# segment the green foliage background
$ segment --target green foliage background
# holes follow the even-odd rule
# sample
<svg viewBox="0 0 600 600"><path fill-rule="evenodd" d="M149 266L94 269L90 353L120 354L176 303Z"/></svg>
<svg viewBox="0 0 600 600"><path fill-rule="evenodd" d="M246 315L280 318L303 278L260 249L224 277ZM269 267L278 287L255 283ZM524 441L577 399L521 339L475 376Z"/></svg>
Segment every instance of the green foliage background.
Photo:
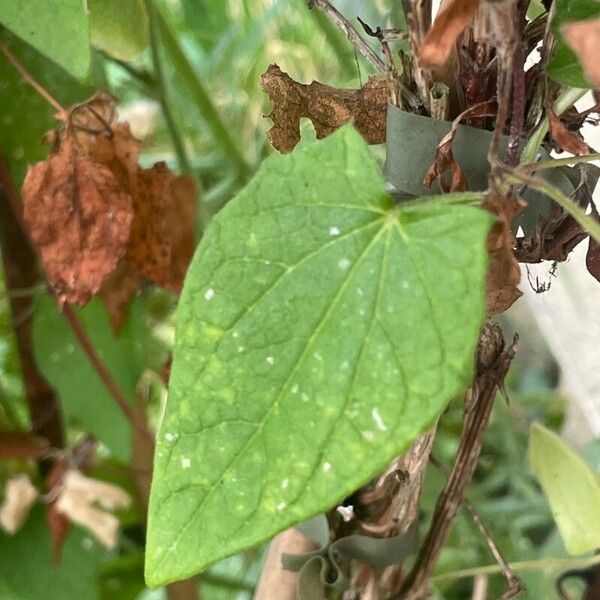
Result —
<svg viewBox="0 0 600 600"><path fill-rule="evenodd" d="M260 74L274 61L297 80L308 82L314 78L332 85L359 86L371 72L337 31L315 11L308 13L304 0L158 0L152 4L149 33L142 21L130 20L135 48L111 48L111 39L95 36L103 51L92 49L89 76L80 64L71 69L74 76L5 29L0 28L0 39L64 106L84 99L99 87L110 89L126 105L149 99L157 109L155 126L143 143L143 162L166 160L174 168L190 172L201 188L200 233L214 214L241 188L266 155L272 152L264 135L271 123L263 117L270 109L258 83ZM497 402L476 476L468 492L510 561L565 555L545 499L527 464L526 452L529 424L536 419L555 429L563 419L564 403L556 389L555 367L550 356L539 351L541 341L529 332L535 352L519 352L509 383L510 406ZM27 525L14 539L0 533L0 596L12 600L33 600L43 590L56 590L57 598L163 599L165 590L148 591L143 584L143 527L139 514L128 515L119 549L109 553L98 548L78 529L70 540L60 572L51 568L48 544L43 535L40 511L36 511ZM172 341L174 299L160 292L147 289L131 314L120 340L104 338L108 354L125 351L128 363L115 358L131 393L142 373L151 412L158 416L164 392L155 380L156 359ZM8 159L15 182L20 185L27 165L48 153L41 134L53 127L53 111L0 55L0 148ZM23 391L10 325L7 300L0 272L0 427L28 427ZM249 600L259 572L263 548L225 559L199 577L204 600ZM494 562L468 516L461 512L437 567L437 576ZM43 291L36 288L36 344L44 372L66 399L71 394L52 370L60 361L55 344L65 333L51 330L52 315ZM400 26L404 23L396 2L341 0L336 5L347 15L358 14L371 24ZM462 419L462 400L457 397L444 416L434 452L443 463L451 464ZM76 412L67 409L70 442L77 441L90 426L84 415L93 415L102 400L91 394L81 394ZM116 441L104 438L104 477L118 480L129 451L115 428ZM438 600L460 600L470 594L472 579L438 579L436 592ZM523 573L532 598L552 597L555 571ZM424 520L431 513L443 478L430 468L423 502ZM81 391L98 387L94 374L82 368L79 372ZM140 327L151 356L129 350L139 339ZM154 34L156 44L125 64L120 58L130 58ZM0 485L15 465L0 463ZM490 594L501 593L501 577L492 577ZM103 315L96 315L89 324L102 330ZM0 21L6 8L12 0L0 0ZM39 580L26 576L31 572L44 573ZM598 452L590 449L590 460L597 460Z"/></svg>

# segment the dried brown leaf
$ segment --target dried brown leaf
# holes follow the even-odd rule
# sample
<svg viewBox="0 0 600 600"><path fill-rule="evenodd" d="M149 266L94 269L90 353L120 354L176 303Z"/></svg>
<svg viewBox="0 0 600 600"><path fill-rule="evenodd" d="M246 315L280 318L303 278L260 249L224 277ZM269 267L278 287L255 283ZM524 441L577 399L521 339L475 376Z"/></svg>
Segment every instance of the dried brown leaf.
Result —
<svg viewBox="0 0 600 600"><path fill-rule="evenodd" d="M453 155L452 146L455 130L451 130L442 140L436 148L434 162L429 169L426 174L423 181L424 185L431 187L434 182L438 179L441 190L445 192L449 192L464 191L468 189L468 179ZM449 184L444 176L447 171L450 171L451 179Z"/></svg>
<svg viewBox="0 0 600 600"><path fill-rule="evenodd" d="M523 208L523 203L492 193L487 196L484 207L499 218L489 232L487 240L487 247L490 258L486 280L486 302L488 315L497 315L507 310L522 294L518 287L521 275L520 268L513 249L515 241L511 229L511 224L514 218Z"/></svg>
<svg viewBox="0 0 600 600"><path fill-rule="evenodd" d="M124 191L111 171L106 167L94 161L80 148L72 137L67 135L61 140L59 149L47 159L29 168L23 186L24 217L32 238L40 252L47 276L61 303L71 302L83 305L99 290L102 284L113 271L126 250L133 215L131 196Z"/></svg>
<svg viewBox="0 0 600 600"><path fill-rule="evenodd" d="M170 240L171 250L171 263L169 267L169 277L166 287L177 293L181 291L184 279L196 248L196 225L198 205L196 185L190 177L180 175L173 178L171 182L171 202L169 208L164 216L165 229Z"/></svg>
<svg viewBox="0 0 600 600"><path fill-rule="evenodd" d="M567 23L560 29L566 41L571 47L581 62L586 76L590 83L596 87L600 87L600 19L594 19Z"/></svg>
<svg viewBox="0 0 600 600"><path fill-rule="evenodd" d="M440 11L428 32L419 51L419 57L421 65L426 68L433 68L440 67L446 63L458 38L471 23L479 7L479 0L452 0L447 6Z"/></svg>
<svg viewBox="0 0 600 600"><path fill-rule="evenodd" d="M112 328L115 333L119 333L123 326L129 305L142 283L143 279L141 275L131 267L125 258L119 262L115 271L104 283L99 293L110 318Z"/></svg>
<svg viewBox="0 0 600 600"><path fill-rule="evenodd" d="M577 155L590 153L590 149L586 143L572 131L571 132L551 108L547 108L547 113L549 124L549 128L550 136L561 150Z"/></svg>
<svg viewBox="0 0 600 600"><path fill-rule="evenodd" d="M164 285L168 282L171 259L171 247L164 221L164 217L171 204L171 183L173 175L164 163L158 163L149 169L140 169L137 176L133 192L134 206L134 217L131 229L131 234L127 251L127 259L136 270L149 279L160 285Z"/></svg>
<svg viewBox="0 0 600 600"><path fill-rule="evenodd" d="M600 282L600 244L596 241L590 237L589 245L588 250L586 256L586 266L590 274Z"/></svg>
<svg viewBox="0 0 600 600"><path fill-rule="evenodd" d="M315 128L317 138L321 139L329 135L346 123L351 121L369 144L385 143L388 88L385 80L372 76L361 89L338 89L315 81L307 85L296 82L276 64L271 64L261 78L261 86L272 101L273 109L269 116L275 125L266 133L273 146L282 153L290 152L300 140L300 119L305 117L311 120Z"/></svg>

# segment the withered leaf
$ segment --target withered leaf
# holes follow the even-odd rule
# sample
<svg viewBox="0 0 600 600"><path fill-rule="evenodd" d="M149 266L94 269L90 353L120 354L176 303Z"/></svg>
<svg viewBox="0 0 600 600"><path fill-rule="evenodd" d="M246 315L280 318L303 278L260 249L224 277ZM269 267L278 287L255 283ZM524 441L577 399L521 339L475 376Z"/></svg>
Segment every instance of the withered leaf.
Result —
<svg viewBox="0 0 600 600"><path fill-rule="evenodd" d="M40 252L47 276L61 303L70 302L83 305L98 291L105 280L114 270L118 261L125 253L133 216L131 196L125 192L111 171L106 167L92 160L69 135L61 139L60 148L47 159L29 168L23 186L24 217L32 238Z"/></svg>
<svg viewBox="0 0 600 600"><path fill-rule="evenodd" d="M551 108L547 108L547 113L549 125L549 131L550 135L556 144L561 150L577 155L586 154L590 152L588 145L579 137L573 132L569 130L566 126Z"/></svg>
<svg viewBox="0 0 600 600"><path fill-rule="evenodd" d="M479 0L451 0L438 14L427 34L419 51L419 57L421 65L426 68L440 67L446 63L458 38L471 23L479 7Z"/></svg>
<svg viewBox="0 0 600 600"><path fill-rule="evenodd" d="M356 128L369 144L385 143L388 94L387 83L383 79L371 77L361 89L339 89L315 81L307 85L295 81L276 64L271 64L261 78L262 87L272 101L273 108L268 117L272 119L274 125L267 133L269 140L276 149L283 153L290 152L300 140L300 119L306 117L311 120L315 128L317 138L321 139L329 135L346 123L353 122Z"/></svg>
<svg viewBox="0 0 600 600"><path fill-rule="evenodd" d="M104 283L99 293L102 300L108 313L112 328L115 333L119 333L123 326L126 316L129 304L139 288L143 280L142 276L123 258L119 263L115 271Z"/></svg>
<svg viewBox="0 0 600 600"><path fill-rule="evenodd" d="M593 19L567 23L560 29L566 41L571 47L581 62L585 74L590 83L596 87L600 87L600 19Z"/></svg>
<svg viewBox="0 0 600 600"><path fill-rule="evenodd" d="M190 178L183 176L175 177L164 163L157 163L151 169L139 170L133 196L135 217L132 224L127 259L140 273L152 281L176 292L180 291L186 271L193 254L195 246L195 227L197 207L195 185Z"/></svg>
<svg viewBox="0 0 600 600"><path fill-rule="evenodd" d="M442 140L436 148L434 162L429 169L424 177L423 184L429 187L438 179L441 190L447 192L464 191L468 189L468 179L453 155L452 144L454 137L455 131L454 127ZM451 179L448 184L444 176L447 171L450 171Z"/></svg>
<svg viewBox="0 0 600 600"><path fill-rule="evenodd" d="M149 279L161 285L165 285L168 280L168 271L171 260L171 249L164 222L164 216L170 205L171 199L170 191L172 174L164 163L157 163L151 169L139 169L133 189L134 217L131 228L131 234L127 251L127 259L136 270Z"/></svg>
<svg viewBox="0 0 600 600"><path fill-rule="evenodd" d="M66 119L68 129L75 137L81 148L85 150L93 160L98 162L109 168L123 187L128 190L131 185L131 179L137 175L140 149L140 143L131 133L128 122L115 122L117 107L116 100L110 95L102 91L97 93L87 101L71 108Z"/></svg>
<svg viewBox="0 0 600 600"><path fill-rule="evenodd" d="M519 264L515 256L513 249L515 241L511 229L511 224L514 218L523 209L523 203L505 197L493 192L487 196L483 206L499 218L488 233L487 246L490 258L486 280L486 297L487 313L491 316L499 314L507 310L523 293L517 288L521 275Z"/></svg>
<svg viewBox="0 0 600 600"><path fill-rule="evenodd" d="M186 176L173 176L164 164L160 163L147 170L139 169L139 177L134 186L134 201L135 213L127 254L119 263L115 271L101 288L100 295L109 314L113 330L118 333L122 327L129 304L145 277L178 294L181 290L184 279L195 250L197 205L196 188L192 179Z"/></svg>
<svg viewBox="0 0 600 600"><path fill-rule="evenodd" d="M495 114L496 104L495 100L491 100L476 104L468 108L461 113L453 120L451 129L442 139L436 148L434 161L424 177L423 184L429 187L438 179L441 190L447 192L464 191L468 189L469 183L466 175L454 157L452 149L452 145L460 124L463 119L474 116L481 117L489 116ZM450 182L447 182L444 176L447 171L450 171L451 177Z"/></svg>
<svg viewBox="0 0 600 600"><path fill-rule="evenodd" d="M169 208L164 216L165 229L170 240L171 250L171 262L169 268L169 276L166 287L177 293L181 291L184 279L196 248L196 225L198 205L196 185L190 177L180 175L173 178L171 182L171 202Z"/></svg>
<svg viewBox="0 0 600 600"><path fill-rule="evenodd" d="M590 274L600 282L600 244L592 238L590 237L589 245L588 250L586 256L586 266Z"/></svg>
<svg viewBox="0 0 600 600"><path fill-rule="evenodd" d="M572 250L590 234L569 214L559 206L553 203L548 213L539 220L534 229L528 236L518 239L515 252L519 262L532 263L538 263L544 260L560 262L565 261ZM573 201L585 210L589 207L593 218L599 219L592 196L598 176L590 172L592 165L586 165L585 169L580 167L580 181L576 188L570 196Z"/></svg>

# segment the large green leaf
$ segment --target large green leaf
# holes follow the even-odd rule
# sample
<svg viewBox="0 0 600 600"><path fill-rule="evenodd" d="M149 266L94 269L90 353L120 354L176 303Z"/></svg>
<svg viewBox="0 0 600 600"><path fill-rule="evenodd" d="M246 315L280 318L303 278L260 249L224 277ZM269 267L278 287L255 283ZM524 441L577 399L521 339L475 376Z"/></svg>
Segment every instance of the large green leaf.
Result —
<svg viewBox="0 0 600 600"><path fill-rule="evenodd" d="M53 561L50 534L42 506L36 506L22 529L14 536L9 536L0 530L0 599L5 600L93 600L100 600L100 591L97 579L97 570L106 552L80 528L74 527L66 540L59 565Z"/></svg>
<svg viewBox="0 0 600 600"><path fill-rule="evenodd" d="M151 586L188 576L221 558L268 539L276 532L326 510L377 474L441 413L449 399L470 381L474 347L484 315L485 239L491 217L476 207L446 205L440 197L401 209L386 195L380 174L361 136L347 126L325 140L300 147L293 154L267 158L250 184L212 221L191 266L178 309L178 328L168 404L158 441L149 514L146 577Z"/></svg>
<svg viewBox="0 0 600 600"><path fill-rule="evenodd" d="M555 434L539 424L534 424L531 431L529 451L531 465L543 488L567 550L572 554L580 554L600 547L600 477L563 441Z"/></svg>
<svg viewBox="0 0 600 600"><path fill-rule="evenodd" d="M0 4L0 24L4 25L28 43L76 77L82 79L88 75L90 67L90 47L89 14L86 3L81 0L2 0Z"/></svg>
<svg viewBox="0 0 600 600"><path fill-rule="evenodd" d="M37 299L35 305L33 338L37 361L42 372L58 393L66 416L92 433L110 449L114 456L126 462L130 459L131 447L131 431L129 425L79 345L63 316L59 312L54 299L45 296ZM107 314L100 300L94 298L79 314L86 331L99 354L115 379L129 398L133 399L137 382L144 368L144 324L140 306L136 302L132 307L132 313L120 335L116 337L112 332Z"/></svg>
<svg viewBox="0 0 600 600"><path fill-rule="evenodd" d="M42 140L42 135L57 124L53 117L56 111L28 84L2 54L0 57L0 149L10 164L13 177L18 184L23 178L27 165L46 157L51 149ZM92 89L84 87L65 71L7 30L0 28L0 43L5 44L26 68L32 73L36 80L65 106L85 100L92 93Z"/></svg>
<svg viewBox="0 0 600 600"><path fill-rule="evenodd" d="M137 58L147 46L149 40L148 17L143 0L88 0L91 13L91 41L94 46L121 60L131 61Z"/></svg>
<svg viewBox="0 0 600 600"><path fill-rule="evenodd" d="M580 63L576 55L566 43L560 33L560 27L567 22L596 18L600 18L600 0L556 0L556 10L552 25L557 39L555 51L552 59L546 69L551 78L561 84L579 88L587 88L592 87L585 77Z"/></svg>

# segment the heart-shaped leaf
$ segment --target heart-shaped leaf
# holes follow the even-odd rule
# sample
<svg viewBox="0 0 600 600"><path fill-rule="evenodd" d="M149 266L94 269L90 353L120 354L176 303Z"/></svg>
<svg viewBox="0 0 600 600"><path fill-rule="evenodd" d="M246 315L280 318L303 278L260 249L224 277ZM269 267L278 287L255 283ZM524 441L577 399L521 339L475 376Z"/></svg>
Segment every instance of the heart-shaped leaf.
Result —
<svg viewBox="0 0 600 600"><path fill-rule="evenodd" d="M211 223L190 268L178 310L177 337L168 404L158 440L149 514L146 577L151 586L186 577L215 561L266 540L279 531L324 511L375 476L437 418L451 397L468 384L472 370L474 348L484 316L485 239L492 217L478 208L451 204L452 194L397 207L386 194L379 170L360 135L346 126L327 139L300 147L287 156L274 156L265 161L250 184Z"/></svg>

